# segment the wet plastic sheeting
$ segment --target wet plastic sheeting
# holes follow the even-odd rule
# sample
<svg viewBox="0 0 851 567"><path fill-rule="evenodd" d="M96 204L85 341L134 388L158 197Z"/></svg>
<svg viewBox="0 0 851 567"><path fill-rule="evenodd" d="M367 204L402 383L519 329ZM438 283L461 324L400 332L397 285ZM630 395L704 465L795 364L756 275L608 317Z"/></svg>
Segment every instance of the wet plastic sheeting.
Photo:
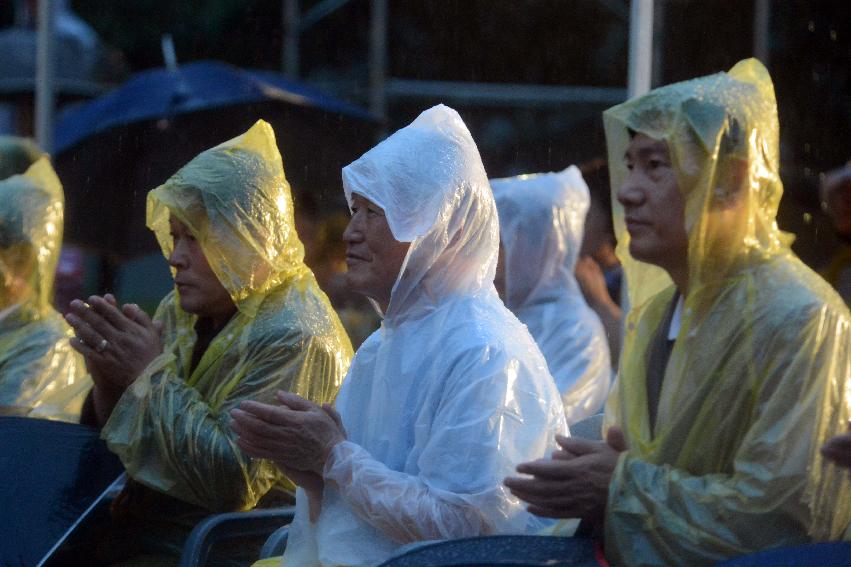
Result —
<svg viewBox="0 0 851 567"><path fill-rule="evenodd" d="M3 516L0 526L0 566L36 566L63 536L89 508L122 471L120 461L108 451L95 430L82 425L15 417L0 417L0 506Z"/></svg>

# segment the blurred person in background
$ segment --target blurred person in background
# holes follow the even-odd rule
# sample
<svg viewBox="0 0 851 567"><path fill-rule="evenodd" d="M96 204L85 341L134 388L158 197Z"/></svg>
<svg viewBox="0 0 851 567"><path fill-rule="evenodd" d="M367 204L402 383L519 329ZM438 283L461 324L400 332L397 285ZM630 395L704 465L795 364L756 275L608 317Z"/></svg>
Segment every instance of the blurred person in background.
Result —
<svg viewBox="0 0 851 567"><path fill-rule="evenodd" d="M95 385L88 401L88 418L102 427L102 437L123 462L130 479L112 507L112 521L100 538L99 557L106 562L132 560L134 565L176 565L186 536L196 523L210 513L252 509L273 487L295 491L272 461L248 458L236 445L228 412L245 399L273 400L277 390L291 391L322 404L333 400L351 359L351 346L333 310L303 260L303 248L295 229L291 194L271 126L260 120L246 133L198 155L162 185L149 193L147 220L172 268L176 289L162 300L153 321L135 305L118 306L113 296L89 298L88 302L74 301L67 319L78 333L72 344L84 355ZM228 558L244 565L244 557ZM254 558L257 550L243 551Z"/></svg>
<svg viewBox="0 0 851 567"><path fill-rule="evenodd" d="M585 230L579 258L576 263L575 274L587 303L597 314L604 326L609 345L612 367L616 370L619 360L623 330L622 291L623 269L615 253L616 241L612 223L612 209L610 195L610 185L607 163L602 159L597 159L578 166L588 186L591 199L585 222Z"/></svg>
<svg viewBox="0 0 851 567"><path fill-rule="evenodd" d="M820 189L820 196L823 210L829 218L840 241L840 245L826 266L821 270L821 274L838 292L849 306L851 303L851 162L845 166L827 173L822 182Z"/></svg>
<svg viewBox="0 0 851 567"><path fill-rule="evenodd" d="M851 488L843 471L826 462L819 450L827 439L845 431L851 411L851 317L840 296L791 252L788 236L779 231L775 220L783 188L779 175L779 129L773 84L766 69L755 59L740 62L731 71L663 87L604 112L613 188L623 209L614 218L631 303L618 379L606 407L606 442L566 439L552 458L519 465L518 471L532 476L506 480L515 495L528 502L532 511L547 517L584 518L604 531L606 558L616 565L711 565L734 556L769 548L838 539L851 521Z"/></svg>
<svg viewBox="0 0 851 567"><path fill-rule="evenodd" d="M343 186L353 214L345 234L349 286L370 298L383 317L382 326L358 349L333 411L291 395L281 396L288 408L246 401L233 414L240 445L251 455L274 459L287 469L300 486L283 562L287 566L378 565L408 542L538 530L545 522L528 514L500 483L516 462L554 448L554 434L567 432L560 397L541 353L524 327L499 300L493 285L499 238L497 212L479 152L464 122L455 111L441 105L423 112L412 124L396 132L343 170Z"/></svg>
<svg viewBox="0 0 851 567"><path fill-rule="evenodd" d="M91 386L82 357L72 349L69 340L73 333L60 314L51 306L56 268L62 241L64 201L63 189L46 155L30 140L12 137L0 137L0 274L2 278L0 292L0 414L43 418L74 422L78 421L84 399Z"/></svg>
<svg viewBox="0 0 851 567"><path fill-rule="evenodd" d="M603 326L598 316L586 303L574 272L582 243L585 220L589 205L589 192L580 172L574 165L560 172L526 175L490 181L498 209L503 268L505 304L526 326L541 350L562 397L568 426L601 411L610 387L612 374L608 344Z"/></svg>
<svg viewBox="0 0 851 567"><path fill-rule="evenodd" d="M613 224L610 182L607 162L602 157L577 166L589 189L590 203L585 222L585 228L580 257L592 257L604 271L607 289L612 300L619 306L621 299L621 281L623 274L620 262L616 254L616 241Z"/></svg>

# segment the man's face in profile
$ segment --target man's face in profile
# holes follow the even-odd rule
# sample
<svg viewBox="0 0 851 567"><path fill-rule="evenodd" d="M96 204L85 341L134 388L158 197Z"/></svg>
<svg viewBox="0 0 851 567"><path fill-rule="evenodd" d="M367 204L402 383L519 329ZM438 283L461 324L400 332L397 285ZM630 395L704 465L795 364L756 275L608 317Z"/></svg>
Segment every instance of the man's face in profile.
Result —
<svg viewBox="0 0 851 567"><path fill-rule="evenodd" d="M383 210L374 203L358 194L354 194L352 200L352 216L343 236L347 249L346 261L348 270L346 276L346 280L352 291L365 295L375 300L386 311L394 284L399 274L410 244L397 241L392 234Z"/></svg>
<svg viewBox="0 0 851 567"><path fill-rule="evenodd" d="M667 144L639 133L633 136L624 157L629 172L617 194L617 198L624 208L626 225L630 236L629 250L633 258L665 268L673 261L678 263L687 260L688 238L685 228L684 201L671 160Z"/></svg>
<svg viewBox="0 0 851 567"><path fill-rule="evenodd" d="M175 270L174 281L177 290L181 307L184 311L204 317L217 318L227 318L235 307L229 293L219 281L209 264L199 243L187 226L176 218L170 218L170 230L174 248L168 260L170 265Z"/></svg>

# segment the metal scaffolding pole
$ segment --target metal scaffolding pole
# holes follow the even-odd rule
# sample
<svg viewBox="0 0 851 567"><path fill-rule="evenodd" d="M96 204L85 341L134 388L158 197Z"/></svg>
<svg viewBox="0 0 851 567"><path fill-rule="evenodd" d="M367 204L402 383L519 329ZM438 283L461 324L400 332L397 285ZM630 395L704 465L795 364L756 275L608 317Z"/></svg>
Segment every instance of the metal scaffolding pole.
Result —
<svg viewBox="0 0 851 567"><path fill-rule="evenodd" d="M503 106L508 105L524 106L561 105L568 103L593 103L613 105L624 101L627 92L624 88L602 87L537 85L521 84L412 80L393 78L387 78L385 92L393 98L433 98L441 100L456 100L466 103Z"/></svg>
<svg viewBox="0 0 851 567"><path fill-rule="evenodd" d="M628 82L627 86L628 98L632 98L648 92L651 86L653 50L653 0L633 0L630 9L629 55L628 68Z"/></svg>
<svg viewBox="0 0 851 567"><path fill-rule="evenodd" d="M299 0L284 0L283 9L283 21L284 35L282 59L283 63L283 71L285 75L293 79L298 79L299 73L300 10Z"/></svg>
<svg viewBox="0 0 851 567"><path fill-rule="evenodd" d="M54 3L50 0L38 0L38 28L36 62L35 109L35 133L37 142L45 152L50 152L52 148L53 136L53 120L55 99L54 86L55 63L54 12Z"/></svg>
<svg viewBox="0 0 851 567"><path fill-rule="evenodd" d="M753 53L754 57L758 59L767 67L769 63L769 53L770 47L769 43L770 25L770 15L771 11L770 0L755 0L754 11L754 24Z"/></svg>
<svg viewBox="0 0 851 567"><path fill-rule="evenodd" d="M387 65L387 29L388 7L387 0L371 0L371 16L369 62L369 77L370 111L376 116L383 119L386 115L386 87Z"/></svg>

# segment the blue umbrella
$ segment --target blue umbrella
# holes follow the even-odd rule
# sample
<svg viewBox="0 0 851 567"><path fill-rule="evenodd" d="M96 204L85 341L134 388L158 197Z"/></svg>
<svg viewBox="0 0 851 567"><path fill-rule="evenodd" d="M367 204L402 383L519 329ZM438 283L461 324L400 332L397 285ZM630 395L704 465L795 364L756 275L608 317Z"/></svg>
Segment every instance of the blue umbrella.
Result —
<svg viewBox="0 0 851 567"><path fill-rule="evenodd" d="M368 112L312 88L268 72L243 70L224 63L206 61L186 64L174 71L159 69L139 73L113 91L61 115L55 134L55 166L66 191L65 241L97 250L118 262L157 250L157 243L145 226L145 200L147 192L161 183L200 152L244 132L260 117L273 125L299 210L309 206L322 211L344 206L340 184L340 170L374 144L378 122Z"/></svg>
<svg viewBox="0 0 851 567"><path fill-rule="evenodd" d="M92 101L72 109L59 117L55 133L55 151L58 155L87 138L115 127L150 120L170 119L178 115L234 105L272 101L295 105L315 107L330 112L368 121L374 119L369 113L358 107L344 102L304 84L288 80L269 71L248 71L217 61L200 61L183 65L175 70L161 68L140 72L111 92Z"/></svg>

